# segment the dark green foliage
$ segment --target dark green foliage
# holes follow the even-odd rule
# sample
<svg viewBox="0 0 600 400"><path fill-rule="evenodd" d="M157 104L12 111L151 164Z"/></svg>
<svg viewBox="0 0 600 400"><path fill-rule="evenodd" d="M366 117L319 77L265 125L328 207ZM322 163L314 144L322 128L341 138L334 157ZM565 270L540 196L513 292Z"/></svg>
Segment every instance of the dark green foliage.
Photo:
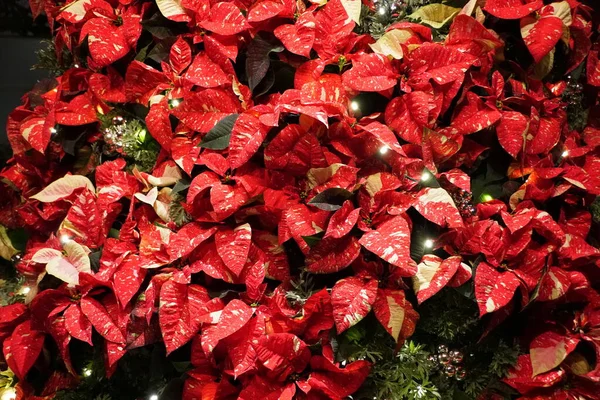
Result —
<svg viewBox="0 0 600 400"><path fill-rule="evenodd" d="M36 53L38 58L38 63L32 66L32 69L46 70L53 76L60 76L67 70L73 66L74 61L71 52L65 47L62 48L61 53L61 59L58 58L54 44L51 40L44 40L41 42L42 46Z"/></svg>
<svg viewBox="0 0 600 400"><path fill-rule="evenodd" d="M593 220L596 224L600 224L600 196L598 196L591 205L590 207L590 211L592 215Z"/></svg>

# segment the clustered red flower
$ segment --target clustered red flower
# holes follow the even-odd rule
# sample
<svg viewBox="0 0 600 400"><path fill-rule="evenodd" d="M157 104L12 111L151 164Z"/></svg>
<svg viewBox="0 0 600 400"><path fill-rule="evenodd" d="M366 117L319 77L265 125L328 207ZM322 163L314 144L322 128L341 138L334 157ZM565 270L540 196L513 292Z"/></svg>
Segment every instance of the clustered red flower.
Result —
<svg viewBox="0 0 600 400"><path fill-rule="evenodd" d="M354 393L369 375L370 363L362 359L342 365L336 361L331 341L371 312L400 346L415 330L418 306L447 286L458 287L474 279L476 301L491 331L511 315L536 308L522 340L530 347L505 379L527 399L595 397L600 384L600 366L573 356L580 345L591 346L600 358L600 297L597 291L600 251L588 241L593 219L587 207L600 193L600 107L593 104L583 131L569 129L562 95L568 87L566 78L541 80L560 45L567 54L564 76L585 63L584 90L597 101L600 73L593 10L575 1L505 0L470 1L454 18L444 39L433 39L430 27L413 22L394 22L379 39L355 32L359 0L300 1L118 0L76 0L60 6L53 0L31 0L34 15L45 11L53 30L58 57L64 48L85 59L52 82L38 85L9 117L8 134L14 156L1 173L0 223L9 229L25 228L31 236L19 268L32 288L28 301L1 308L0 335L5 361L19 379L20 395L33 397L26 378L48 340L55 341L67 372L53 371L42 397L78 382L68 353L71 340L92 343L92 331L102 335L108 376L128 350L163 341L169 354L190 342L192 369L185 383L184 398L287 399L341 399ZM100 116L135 106L147 108L144 125L162 149L150 172L129 169L127 154L106 157L93 153L85 163L74 162L78 153L53 139L57 128L76 133L81 148L103 147ZM471 173L495 146L511 159L502 177L518 183L505 199L471 204ZM440 236L431 238L436 251L415 262L411 257L411 237L416 229L410 209L438 227ZM303 302L289 303L285 295L301 271L339 277L331 287L320 287ZM504 23L519 27L532 63L522 66L505 58L505 40L490 27ZM292 87L260 93L278 67L294 73ZM180 227L171 218L175 185L186 183L180 205L191 218ZM385 107L363 115L359 93L376 92ZM143 28L149 18L179 27L177 33ZM48 274L64 283L44 291L37 286ZM137 46L144 35L152 38L150 49ZM138 55L158 47L151 61ZM207 143L209 132L226 145ZM558 213L549 214L547 205L558 204ZM97 268L89 256L101 252Z"/></svg>

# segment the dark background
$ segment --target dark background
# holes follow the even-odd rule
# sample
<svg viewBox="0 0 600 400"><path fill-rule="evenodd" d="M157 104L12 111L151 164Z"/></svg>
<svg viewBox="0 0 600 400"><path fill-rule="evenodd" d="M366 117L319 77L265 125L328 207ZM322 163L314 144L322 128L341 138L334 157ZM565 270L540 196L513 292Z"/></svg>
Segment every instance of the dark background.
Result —
<svg viewBox="0 0 600 400"><path fill-rule="evenodd" d="M30 14L28 2L21 0L0 0L0 147L0 167L11 156L11 150L6 138L6 119L11 110L20 104L20 99L26 92L30 90L37 81L49 75L44 71L30 69L37 61L36 51L40 48L40 41L51 36L44 16L39 17L35 22Z"/></svg>

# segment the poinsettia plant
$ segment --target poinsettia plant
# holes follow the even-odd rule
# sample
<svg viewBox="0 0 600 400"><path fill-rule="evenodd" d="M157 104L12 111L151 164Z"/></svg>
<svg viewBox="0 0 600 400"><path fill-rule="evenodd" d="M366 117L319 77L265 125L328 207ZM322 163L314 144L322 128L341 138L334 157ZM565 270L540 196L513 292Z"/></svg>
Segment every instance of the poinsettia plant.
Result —
<svg viewBox="0 0 600 400"><path fill-rule="evenodd" d="M64 73L37 86L9 116L7 130L14 156L0 172L0 256L12 262L25 281L26 293L1 309L2 370L10 369L17 398L52 398L84 386L91 373L74 349L85 345L100 350L106 382L116 379L129 355L150 348L180 367L179 392L183 399L299 399L475 397L594 399L600 386L599 216L593 207L600 195L600 159L598 14L586 2L527 0L386 1L354 0L68 0L29 0L35 16L45 13L53 32L56 58ZM495 380L466 380L461 351L450 360L433 350L447 339L464 352L498 333L514 342L519 356L493 372ZM475 335L466 336L467 321L452 321L454 328L434 329L436 319L448 318L442 305L433 315L429 306L445 296L460 296L458 312L472 313ZM25 233L26 243L16 243L15 232ZM417 365L413 371L400 372L403 365Z"/></svg>

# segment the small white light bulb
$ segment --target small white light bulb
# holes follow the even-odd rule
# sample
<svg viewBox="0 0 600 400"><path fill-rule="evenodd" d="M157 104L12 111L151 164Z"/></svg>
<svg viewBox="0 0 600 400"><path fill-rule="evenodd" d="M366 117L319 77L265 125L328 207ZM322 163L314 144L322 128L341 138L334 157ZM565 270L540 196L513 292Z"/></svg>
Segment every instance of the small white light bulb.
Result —
<svg viewBox="0 0 600 400"><path fill-rule="evenodd" d="M424 247L429 249L433 248L434 243L433 240L429 239L426 239L424 242Z"/></svg>
<svg viewBox="0 0 600 400"><path fill-rule="evenodd" d="M83 376L88 377L90 377L92 374L92 370L88 368L85 368L83 371Z"/></svg>
<svg viewBox="0 0 600 400"><path fill-rule="evenodd" d="M71 241L72 239L71 237L65 234L66 235L61 235L59 240L62 245L64 245Z"/></svg>
<svg viewBox="0 0 600 400"><path fill-rule="evenodd" d="M149 397L149 400L158 400L159 397L157 396L159 395L153 394Z"/></svg>
<svg viewBox="0 0 600 400"><path fill-rule="evenodd" d="M387 145L383 145L379 150L380 154L384 155L385 154L390 150L390 147Z"/></svg>
<svg viewBox="0 0 600 400"><path fill-rule="evenodd" d="M6 388L4 389L0 389L1 397L0 395L0 400L12 400L16 399L16 390L13 388Z"/></svg>
<svg viewBox="0 0 600 400"><path fill-rule="evenodd" d="M170 103L173 108L175 108L179 106L180 105L180 101L177 99L173 99Z"/></svg>
<svg viewBox="0 0 600 400"><path fill-rule="evenodd" d="M569 152L568 150L564 150L561 155L561 157L565 158L569 156Z"/></svg>
<svg viewBox="0 0 600 400"><path fill-rule="evenodd" d="M350 106L351 110L356 111L358 111L360 109L359 105L357 101L353 100L352 102L351 100Z"/></svg>
<svg viewBox="0 0 600 400"><path fill-rule="evenodd" d="M424 171L422 175L420 180L423 182L425 182L431 179L432 177L431 173L427 172L429 171Z"/></svg>
<svg viewBox="0 0 600 400"><path fill-rule="evenodd" d="M74 63L74 68L79 68L80 66L80 65L76 63L75 65Z"/></svg>
<svg viewBox="0 0 600 400"><path fill-rule="evenodd" d="M384 15L387 13L387 9L386 11L385 7L381 7L378 9L378 13L383 16Z"/></svg>
<svg viewBox="0 0 600 400"><path fill-rule="evenodd" d="M53 127L51 129L50 127L50 132L51 134L55 134L57 133L57 129Z"/></svg>
<svg viewBox="0 0 600 400"><path fill-rule="evenodd" d="M24 286L20 289L20 293L24 295L26 295L30 293L31 289L29 286Z"/></svg>

